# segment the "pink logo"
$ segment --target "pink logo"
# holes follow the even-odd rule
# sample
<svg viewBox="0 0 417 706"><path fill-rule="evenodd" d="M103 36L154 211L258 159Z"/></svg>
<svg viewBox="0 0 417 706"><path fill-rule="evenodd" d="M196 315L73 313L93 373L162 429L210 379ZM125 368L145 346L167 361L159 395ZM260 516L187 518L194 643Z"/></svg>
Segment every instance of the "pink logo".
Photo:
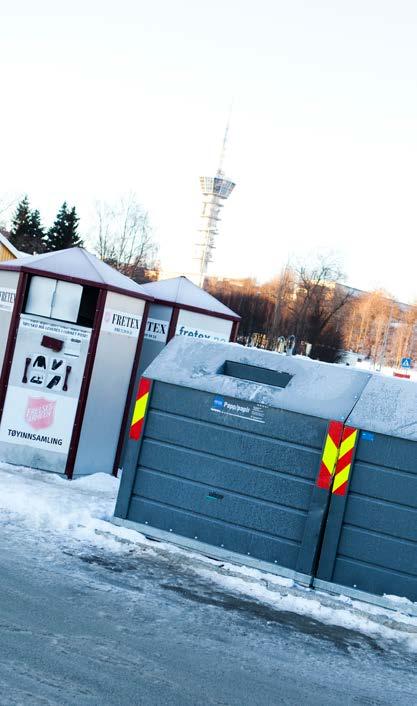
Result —
<svg viewBox="0 0 417 706"><path fill-rule="evenodd" d="M34 429L37 430L47 428L53 424L54 420L56 401L50 401L43 398L35 398L29 397L28 399L25 417L26 422Z"/></svg>

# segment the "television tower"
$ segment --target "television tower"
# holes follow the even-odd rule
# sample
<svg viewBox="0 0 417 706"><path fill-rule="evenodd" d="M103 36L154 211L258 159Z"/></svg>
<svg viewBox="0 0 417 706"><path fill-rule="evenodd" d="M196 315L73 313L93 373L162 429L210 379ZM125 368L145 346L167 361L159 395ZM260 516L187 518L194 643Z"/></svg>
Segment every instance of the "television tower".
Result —
<svg viewBox="0 0 417 706"><path fill-rule="evenodd" d="M209 263L213 260L213 251L215 248L215 239L218 234L218 223L220 220L221 209L235 187L235 183L227 179L223 170L223 166L227 143L230 117L226 126L220 158L216 176L212 177L208 177L204 176L200 177L200 185L203 196L203 200L201 216L201 226L199 230L200 240L196 245L197 249L197 254L196 258L199 263L199 287L203 286Z"/></svg>

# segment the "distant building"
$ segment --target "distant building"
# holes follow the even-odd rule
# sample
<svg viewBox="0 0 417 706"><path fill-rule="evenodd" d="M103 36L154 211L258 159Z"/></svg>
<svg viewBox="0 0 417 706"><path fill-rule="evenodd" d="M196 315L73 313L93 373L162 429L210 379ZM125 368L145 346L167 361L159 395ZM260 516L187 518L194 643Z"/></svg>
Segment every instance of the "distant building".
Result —
<svg viewBox="0 0 417 706"><path fill-rule="evenodd" d="M19 251L11 244L7 236L10 235L4 228L0 228L0 261L5 261L17 259L17 258L27 256L26 254Z"/></svg>

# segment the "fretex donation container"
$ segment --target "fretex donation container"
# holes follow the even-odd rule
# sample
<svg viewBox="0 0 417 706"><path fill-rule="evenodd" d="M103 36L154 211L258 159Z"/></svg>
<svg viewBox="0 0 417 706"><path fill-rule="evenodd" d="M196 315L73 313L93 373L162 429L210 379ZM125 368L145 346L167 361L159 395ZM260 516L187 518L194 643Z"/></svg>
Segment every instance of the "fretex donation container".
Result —
<svg viewBox="0 0 417 706"><path fill-rule="evenodd" d="M190 341L211 341L217 343L235 341L241 317L218 300L183 276L144 284L143 289L153 300L150 304L140 359L134 387L136 393L143 370L152 362L174 336ZM124 467L126 462L130 463L131 456L135 454L135 445L130 442L129 425L125 433L121 466ZM136 400L132 399L129 413L129 420L133 418Z"/></svg>
<svg viewBox="0 0 417 706"><path fill-rule="evenodd" d="M192 340L208 340L216 342L227 342L236 340L239 323L241 317L211 295L193 283L183 275L175 278L153 282L142 285L145 292L154 299L150 305L140 361L139 372L143 371L175 335Z"/></svg>
<svg viewBox="0 0 417 706"><path fill-rule="evenodd" d="M123 428L128 411L129 391L134 380L145 328L146 315L151 297L138 285L81 248L66 250L0 263L0 364L2 368L0 383L0 460L15 464L62 473L70 477L100 471L110 473L118 464Z"/></svg>

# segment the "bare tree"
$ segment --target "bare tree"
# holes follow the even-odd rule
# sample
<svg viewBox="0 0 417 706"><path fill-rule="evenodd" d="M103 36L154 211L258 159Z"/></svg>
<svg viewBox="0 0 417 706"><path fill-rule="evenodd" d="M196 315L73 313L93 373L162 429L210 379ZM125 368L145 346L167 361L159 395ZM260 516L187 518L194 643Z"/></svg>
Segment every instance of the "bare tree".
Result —
<svg viewBox="0 0 417 706"><path fill-rule="evenodd" d="M153 235L148 212L144 208L139 202L134 194L130 194L116 203L98 202L96 206L97 218L96 249L100 258L133 279L141 279L144 269L157 269L157 261L158 247Z"/></svg>
<svg viewBox="0 0 417 706"><path fill-rule="evenodd" d="M270 347L274 347L278 338L287 328L289 311L296 292L296 286L295 273L287 264L279 276L271 284L275 289L275 300L273 314L269 327L270 339Z"/></svg>
<svg viewBox="0 0 417 706"><path fill-rule="evenodd" d="M372 358L375 362L379 360L383 349L391 347L392 329L394 330L398 322L402 321L402 315L400 309L394 305L392 298L388 293L381 290L376 290L356 297L350 306L344 329L345 347L363 355L368 358ZM383 339L387 339L385 345Z"/></svg>
<svg viewBox="0 0 417 706"><path fill-rule="evenodd" d="M297 335L297 350L303 350L305 342L313 345L312 356L331 361L336 360L343 345L343 331L346 308L353 295L352 290L340 284L339 280L342 276L338 263L328 257L322 257L312 267L302 264L297 269L287 265L280 275L271 281L261 285L253 280L216 280L212 278L206 278L206 289L242 316L239 332L242 342L254 342L258 346L276 350L279 338Z"/></svg>
<svg viewBox="0 0 417 706"><path fill-rule="evenodd" d="M294 333L296 337L308 341L314 345L325 330L352 298L353 294L350 289L338 284L343 276L338 262L328 256L318 257L317 263L310 267L302 265L295 270L297 285L294 300L290 306L294 323Z"/></svg>
<svg viewBox="0 0 417 706"><path fill-rule="evenodd" d="M5 229L11 213L13 209L17 203L18 199L17 197L2 196L0 199L0 227Z"/></svg>

